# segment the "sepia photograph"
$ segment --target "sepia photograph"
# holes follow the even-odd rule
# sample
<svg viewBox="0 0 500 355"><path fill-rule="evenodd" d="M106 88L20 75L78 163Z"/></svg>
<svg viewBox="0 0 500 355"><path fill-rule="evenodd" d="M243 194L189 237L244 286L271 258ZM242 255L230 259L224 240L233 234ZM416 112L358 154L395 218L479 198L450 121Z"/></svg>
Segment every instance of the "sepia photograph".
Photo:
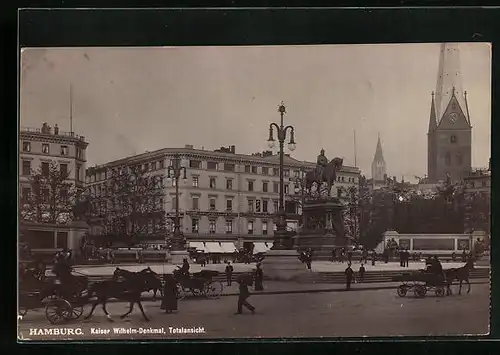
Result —
<svg viewBox="0 0 500 355"><path fill-rule="evenodd" d="M349 44L333 45L21 48L19 59L18 277L17 332L19 341L188 340L279 338L330 338L487 335L490 329L491 121L491 47L490 43L453 43Z"/></svg>

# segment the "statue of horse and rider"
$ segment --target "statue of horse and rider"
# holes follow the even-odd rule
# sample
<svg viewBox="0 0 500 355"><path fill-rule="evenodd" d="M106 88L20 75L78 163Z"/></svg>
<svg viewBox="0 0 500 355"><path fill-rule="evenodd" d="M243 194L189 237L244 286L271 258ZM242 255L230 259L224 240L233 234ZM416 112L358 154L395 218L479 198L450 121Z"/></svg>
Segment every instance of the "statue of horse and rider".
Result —
<svg viewBox="0 0 500 355"><path fill-rule="evenodd" d="M327 184L327 195L330 196L331 194L331 189L335 182L337 177L337 173L341 168L343 164L343 159L338 157L334 158L330 162L325 155L325 150L321 148L321 151L317 159L317 167L314 169L306 173L305 178L305 188L311 195L311 190L314 183L316 183L316 190L320 196L320 188L325 181Z"/></svg>

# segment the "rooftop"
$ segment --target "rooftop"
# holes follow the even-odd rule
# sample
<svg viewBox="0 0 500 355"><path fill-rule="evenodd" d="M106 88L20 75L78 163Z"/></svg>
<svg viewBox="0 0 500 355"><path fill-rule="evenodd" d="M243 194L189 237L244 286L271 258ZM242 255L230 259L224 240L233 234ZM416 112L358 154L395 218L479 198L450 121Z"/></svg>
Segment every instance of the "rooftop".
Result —
<svg viewBox="0 0 500 355"><path fill-rule="evenodd" d="M85 136L78 135L73 132L60 131L56 124L54 127L47 126L47 123L44 123L41 128L29 127L21 127L19 132L23 133L34 134L42 136L50 136L73 139L85 142Z"/></svg>

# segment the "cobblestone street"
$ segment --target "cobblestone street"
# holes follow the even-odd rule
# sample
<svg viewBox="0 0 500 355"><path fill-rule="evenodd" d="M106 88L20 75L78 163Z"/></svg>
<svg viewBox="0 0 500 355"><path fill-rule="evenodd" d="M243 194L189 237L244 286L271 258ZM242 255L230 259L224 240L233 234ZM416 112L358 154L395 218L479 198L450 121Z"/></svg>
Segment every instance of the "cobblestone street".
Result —
<svg viewBox="0 0 500 355"><path fill-rule="evenodd" d="M193 338L299 337L345 337L368 336L395 336L400 335L415 336L438 335L483 334L488 332L489 316L489 284L474 284L470 294L438 298L432 295L422 299L417 299L410 296L403 298L398 297L394 290L377 290L271 295L252 295L250 301L257 309L256 314L235 315L237 296L229 296L214 300L196 299L179 301L179 312L174 314L162 314L159 308L160 302L144 302L145 310L152 320L145 323L137 307L127 319L121 320L118 316L126 312L127 305L122 303L109 303L108 310L116 320L113 324L108 321L99 306L90 321L80 320L60 326L50 326L45 318L43 310L30 312L19 324L19 336L24 339L41 339L37 336L30 336L30 329L37 328L44 329L68 327L82 328L83 336L69 336L73 339L145 338L144 335L123 335L113 334L113 328L163 328L164 333L150 335L146 337L173 339L186 337ZM169 327L180 328L202 327L205 333L191 334L170 334ZM91 328L109 330L108 335L91 335ZM68 337L46 336L42 338L60 339Z"/></svg>

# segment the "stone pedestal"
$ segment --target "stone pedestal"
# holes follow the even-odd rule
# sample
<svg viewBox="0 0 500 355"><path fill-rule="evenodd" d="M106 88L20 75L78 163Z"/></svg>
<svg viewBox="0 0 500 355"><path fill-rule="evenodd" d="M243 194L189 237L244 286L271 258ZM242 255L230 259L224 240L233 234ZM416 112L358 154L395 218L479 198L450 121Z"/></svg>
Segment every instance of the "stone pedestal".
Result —
<svg viewBox="0 0 500 355"><path fill-rule="evenodd" d="M191 262L188 251L186 250L182 250L178 251L171 251L170 254L170 263L174 265L182 265L184 259L187 259L191 264Z"/></svg>
<svg viewBox="0 0 500 355"><path fill-rule="evenodd" d="M298 259L299 255L296 250L271 250L266 253L262 265L263 272L266 278L276 281L297 281L310 275L310 271L307 270L305 265Z"/></svg>

